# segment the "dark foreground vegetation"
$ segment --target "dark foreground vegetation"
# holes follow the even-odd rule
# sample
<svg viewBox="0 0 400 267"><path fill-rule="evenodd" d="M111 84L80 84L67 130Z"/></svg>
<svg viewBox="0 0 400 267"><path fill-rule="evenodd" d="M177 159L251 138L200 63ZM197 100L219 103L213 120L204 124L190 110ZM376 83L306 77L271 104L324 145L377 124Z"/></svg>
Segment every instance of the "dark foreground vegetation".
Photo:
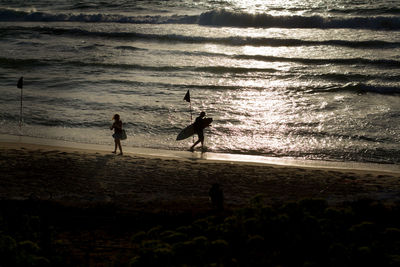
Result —
<svg viewBox="0 0 400 267"><path fill-rule="evenodd" d="M213 211L170 213L166 212L141 214L119 212L116 208L108 205L80 208L67 207L59 204L35 200L23 201L0 201L0 266L343 266L400 266L400 205L367 200L341 204L334 207L330 206L323 200L308 199L293 203L286 203L269 206L264 206L260 198L254 198L247 207L231 211Z"/></svg>

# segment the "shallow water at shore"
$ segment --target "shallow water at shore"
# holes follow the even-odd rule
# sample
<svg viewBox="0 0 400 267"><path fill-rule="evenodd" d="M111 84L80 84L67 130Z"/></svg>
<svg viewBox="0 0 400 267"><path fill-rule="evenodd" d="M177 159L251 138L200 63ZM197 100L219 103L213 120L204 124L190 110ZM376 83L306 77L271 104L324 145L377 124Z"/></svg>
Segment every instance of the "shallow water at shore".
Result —
<svg viewBox="0 0 400 267"><path fill-rule="evenodd" d="M127 147L123 146L124 153L128 155L132 155L157 158L190 160L196 162L215 162L255 164L294 167L299 167L320 169L364 171L396 173L400 173L400 169L399 165L389 164L363 163L355 162L340 162L330 161L310 160L291 158L282 158L251 155L222 153L218 153L203 151L200 149L194 152L145 148L135 147ZM7 146L7 144L15 144L19 147L27 146L34 148L43 146L54 150L75 149L88 152L99 151L103 153L109 153L112 149L113 144L105 145L82 143L50 139L37 138L24 136L16 136L0 134L0 142Z"/></svg>

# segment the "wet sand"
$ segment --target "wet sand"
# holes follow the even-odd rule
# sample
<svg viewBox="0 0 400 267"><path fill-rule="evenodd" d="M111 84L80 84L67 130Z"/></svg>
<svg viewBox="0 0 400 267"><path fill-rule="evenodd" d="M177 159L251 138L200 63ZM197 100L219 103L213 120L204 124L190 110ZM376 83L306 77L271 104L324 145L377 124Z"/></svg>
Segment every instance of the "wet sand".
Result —
<svg viewBox="0 0 400 267"><path fill-rule="evenodd" d="M69 206L85 207L100 204L111 204L121 211L143 211L150 212L200 210L210 208L208 192L212 184L219 183L223 189L226 208L244 207L254 196L261 195L266 203L282 202L307 198L322 198L333 204L365 198L394 201L400 200L400 173L375 170L357 170L333 168L304 167L233 161L219 161L197 158L181 158L129 153L119 156L112 154L107 151L14 142L0 142L0 198L9 200L28 199L50 200Z"/></svg>

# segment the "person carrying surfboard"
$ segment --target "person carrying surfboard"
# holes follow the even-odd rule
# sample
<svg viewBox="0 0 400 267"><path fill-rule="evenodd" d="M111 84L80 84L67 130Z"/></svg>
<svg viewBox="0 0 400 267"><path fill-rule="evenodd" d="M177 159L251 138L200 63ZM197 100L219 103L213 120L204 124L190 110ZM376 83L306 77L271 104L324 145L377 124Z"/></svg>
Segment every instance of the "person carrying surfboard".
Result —
<svg viewBox="0 0 400 267"><path fill-rule="evenodd" d="M194 131L198 136L198 140L190 147L190 151L194 151L194 147L201 142L201 145L203 149L204 143L204 134L203 129L204 131L203 122L204 118L206 115L207 114L203 111L202 111L199 116L195 119L195 121L193 125L194 127Z"/></svg>

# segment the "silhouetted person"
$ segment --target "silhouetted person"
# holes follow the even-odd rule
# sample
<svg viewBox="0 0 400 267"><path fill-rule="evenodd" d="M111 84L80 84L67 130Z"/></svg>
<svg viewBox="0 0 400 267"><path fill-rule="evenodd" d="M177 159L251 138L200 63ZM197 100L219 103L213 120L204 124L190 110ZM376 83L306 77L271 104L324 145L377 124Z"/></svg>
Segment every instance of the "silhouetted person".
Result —
<svg viewBox="0 0 400 267"><path fill-rule="evenodd" d="M203 149L204 141L204 134L203 130L204 130L203 124L203 120L206 114L204 113L206 112L201 112L199 116L196 119L193 125L194 127L194 131L198 136L198 140L191 146L190 150L193 151L195 146L199 143L201 142L201 145Z"/></svg>
<svg viewBox="0 0 400 267"><path fill-rule="evenodd" d="M224 200L223 191L218 183L214 183L209 191L209 194L211 201L212 206L216 208L218 210L223 210L223 204Z"/></svg>
<svg viewBox="0 0 400 267"><path fill-rule="evenodd" d="M111 136L114 138L115 146L114 151L111 153L116 153L118 147L120 151L119 155L123 155L121 143L122 135L122 121L120 120L120 116L117 114L116 113L113 117L114 122L111 127L110 125L110 130L113 130L114 128L114 134Z"/></svg>

